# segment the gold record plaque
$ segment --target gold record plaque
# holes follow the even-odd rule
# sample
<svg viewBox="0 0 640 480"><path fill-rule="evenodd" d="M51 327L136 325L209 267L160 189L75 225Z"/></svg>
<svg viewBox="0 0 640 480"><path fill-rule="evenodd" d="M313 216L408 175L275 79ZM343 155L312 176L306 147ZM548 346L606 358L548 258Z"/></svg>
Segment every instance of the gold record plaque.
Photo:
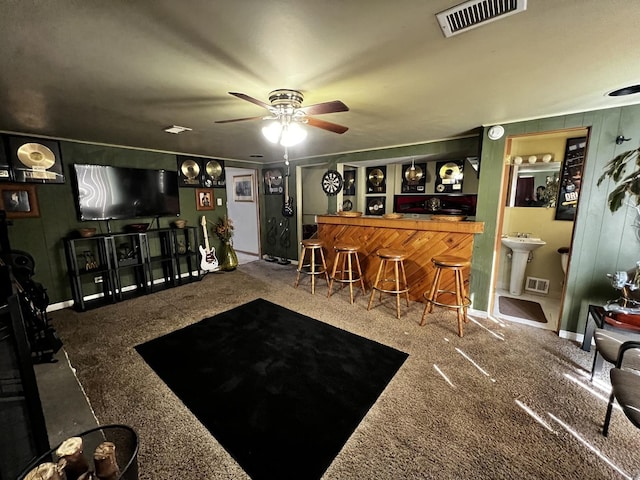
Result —
<svg viewBox="0 0 640 480"><path fill-rule="evenodd" d="M413 163L402 166L402 178L401 193L424 193L426 184L426 164L417 164Z"/></svg>
<svg viewBox="0 0 640 480"><path fill-rule="evenodd" d="M284 179L283 170L279 168L272 168L270 169L266 169L262 171L263 178L264 182L264 191L266 195L278 195L283 193L284 189Z"/></svg>
<svg viewBox="0 0 640 480"><path fill-rule="evenodd" d="M210 188L213 187L224 187L226 183L225 181L224 168L224 162L220 160L207 159L203 159L204 169L202 177L204 187Z"/></svg>
<svg viewBox="0 0 640 480"><path fill-rule="evenodd" d="M367 208L366 215L377 215L382 216L385 212L385 197L367 197Z"/></svg>
<svg viewBox="0 0 640 480"><path fill-rule="evenodd" d="M435 193L449 193L454 192L461 193L463 180L463 161L449 161L447 162L438 162L436 165L436 170Z"/></svg>
<svg viewBox="0 0 640 480"><path fill-rule="evenodd" d="M49 140L37 139L31 139L24 137L9 137L9 145L12 156L11 158L15 182L48 183L64 183L64 178L58 142Z"/></svg>
<svg viewBox="0 0 640 480"><path fill-rule="evenodd" d="M201 163L203 159L195 157L178 156L178 174L179 186L184 187L202 187L202 168Z"/></svg>
<svg viewBox="0 0 640 480"><path fill-rule="evenodd" d="M369 167L366 169L367 185L367 193L386 193L386 166L381 166L379 167Z"/></svg>

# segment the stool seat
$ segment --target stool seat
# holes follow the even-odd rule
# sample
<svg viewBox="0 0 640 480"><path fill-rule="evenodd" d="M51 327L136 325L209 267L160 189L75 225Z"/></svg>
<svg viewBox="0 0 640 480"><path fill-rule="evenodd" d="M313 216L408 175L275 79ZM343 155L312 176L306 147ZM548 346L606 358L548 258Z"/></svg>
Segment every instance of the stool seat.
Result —
<svg viewBox="0 0 640 480"><path fill-rule="evenodd" d="M305 247L321 247L324 245L323 244L322 240L316 239L306 239L301 241L301 244Z"/></svg>
<svg viewBox="0 0 640 480"><path fill-rule="evenodd" d="M380 264L372 289L367 310L371 309L376 290L379 292L379 300L382 301L382 293L387 293L395 296L396 302L396 316L400 319L400 295L405 294L406 298L407 306L409 306L409 287L407 282L404 261L406 254L404 251L393 249L383 248L375 252L380 259ZM387 270L393 266L393 277L387 277Z"/></svg>
<svg viewBox="0 0 640 480"><path fill-rule="evenodd" d="M301 273L305 273L311 276L311 293L315 294L316 275L323 275L328 285L329 285L328 271L324 255L323 248L324 245L321 239L305 239L300 242L302 249L298 264L296 280L294 286L296 288L298 287ZM316 252L319 252L321 263L316 260ZM309 254L309 258L307 260L307 253Z"/></svg>
<svg viewBox="0 0 640 480"><path fill-rule="evenodd" d="M365 287L361 268L358 255L360 249L357 245L346 243L337 243L334 247L336 254L332 271L330 276L329 289L327 298L331 297L334 282L338 282L343 284L349 284L350 298L351 305L354 303L354 297L353 284L359 282L362 289L363 295L366 295Z"/></svg>
<svg viewBox="0 0 640 480"><path fill-rule="evenodd" d="M359 249L358 245L343 243L339 243L334 246L334 251L351 252L358 251Z"/></svg>
<svg viewBox="0 0 640 480"><path fill-rule="evenodd" d="M436 266L448 268L457 267L466 267L470 266L470 261L464 258L458 256L448 255L440 255L432 258L432 262Z"/></svg>
<svg viewBox="0 0 640 480"><path fill-rule="evenodd" d="M377 256L382 259L395 260L403 260L406 258L406 254L402 251L393 249L381 249L377 251Z"/></svg>
<svg viewBox="0 0 640 480"><path fill-rule="evenodd" d="M458 330L458 336L463 337L463 323L468 323L467 310L471 303L471 299L466 294L462 272L463 269L469 267L471 264L470 260L462 257L451 255L440 255L434 256L431 260L435 268L435 274L433 283L429 292L424 294L426 304L420 324L422 327L425 323L427 313L432 312L434 305L457 310ZM451 271L454 275L454 291L449 290L440 289L440 285L441 275L443 271ZM455 303L447 303L439 301L439 296L445 293L455 296Z"/></svg>

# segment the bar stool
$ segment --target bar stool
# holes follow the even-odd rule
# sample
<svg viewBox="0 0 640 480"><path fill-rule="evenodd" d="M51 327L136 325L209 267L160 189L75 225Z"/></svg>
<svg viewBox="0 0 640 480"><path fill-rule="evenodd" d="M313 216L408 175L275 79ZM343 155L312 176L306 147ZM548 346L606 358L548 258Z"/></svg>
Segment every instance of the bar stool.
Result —
<svg viewBox="0 0 640 480"><path fill-rule="evenodd" d="M428 294L424 294L427 304L424 310L420 324L422 327L425 323L427 313L432 313L434 304L436 305L448 308L453 308L457 310L458 334L461 338L463 335L463 323L468 322L467 313L467 309L471 302L469 297L466 294L462 272L463 268L470 267L470 261L461 257L450 255L442 255L431 258L436 270L433 284ZM453 271L455 279L455 291L439 289L442 271ZM455 303L444 303L437 300L442 293L446 293L455 295Z"/></svg>
<svg viewBox="0 0 640 480"><path fill-rule="evenodd" d="M317 275L324 275L324 276L328 286L329 282L326 263L323 251L323 241L316 239L301 240L302 250L297 270L297 275L294 287L297 288L299 284L300 276L304 269L309 269L303 272L311 276L311 293L315 295L315 280ZM316 254L319 253L322 264L316 262ZM309 253L308 263L305 264L307 253Z"/></svg>
<svg viewBox="0 0 640 480"><path fill-rule="evenodd" d="M350 303L354 304L354 298L353 283L359 282L362 289L363 295L366 295L365 287L358 255L359 247L355 245L343 243L334 245L336 255L332 271L330 277L329 289L327 298L331 297L334 280L341 283L348 283L350 292ZM354 278L354 273L358 273L356 278ZM356 271L354 272L354 262ZM340 265L340 270L337 269Z"/></svg>
<svg viewBox="0 0 640 480"><path fill-rule="evenodd" d="M408 293L409 289L408 285L403 260L407 257L403 251L391 249L379 249L377 255L381 261L372 290L367 310L370 310L374 299L375 291L380 292L380 301L382 301L382 292L396 295L396 308L397 318L400 319L400 295L404 293L406 297L407 305L409 307L409 297ZM386 278L388 268L393 266L394 278ZM402 278L399 277L401 272Z"/></svg>

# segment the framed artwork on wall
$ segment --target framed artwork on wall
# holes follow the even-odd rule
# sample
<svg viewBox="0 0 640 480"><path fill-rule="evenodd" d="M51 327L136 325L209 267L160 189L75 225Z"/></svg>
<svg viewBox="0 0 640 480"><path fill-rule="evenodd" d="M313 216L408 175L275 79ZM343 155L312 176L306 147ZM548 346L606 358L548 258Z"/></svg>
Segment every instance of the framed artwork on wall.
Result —
<svg viewBox="0 0 640 480"><path fill-rule="evenodd" d="M36 218L40 216L35 185L30 185L1 184L0 187L0 209L5 210L7 218L11 219L22 218Z"/></svg>
<svg viewBox="0 0 640 480"><path fill-rule="evenodd" d="M9 155L12 166L14 181L18 182L35 183L64 183L65 181L59 143L54 140L15 136L8 136Z"/></svg>
<svg viewBox="0 0 640 480"><path fill-rule="evenodd" d="M242 175L238 176L233 176L233 197L234 201L241 202L252 202L255 200L254 193L254 188L253 175Z"/></svg>
<svg viewBox="0 0 640 480"><path fill-rule="evenodd" d="M577 205L579 198L586 145L587 137L567 138L565 152L565 156L560 173L560 183L555 219L558 220L575 220Z"/></svg>
<svg viewBox="0 0 640 480"><path fill-rule="evenodd" d="M196 210L199 211L214 210L215 208L214 192L212 188L198 188L195 190L196 194Z"/></svg>

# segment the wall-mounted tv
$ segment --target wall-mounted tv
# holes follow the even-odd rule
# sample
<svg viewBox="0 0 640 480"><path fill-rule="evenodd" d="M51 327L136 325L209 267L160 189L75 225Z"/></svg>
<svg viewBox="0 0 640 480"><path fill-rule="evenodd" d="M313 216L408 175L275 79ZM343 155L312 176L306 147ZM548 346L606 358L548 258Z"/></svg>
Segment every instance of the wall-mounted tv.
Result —
<svg viewBox="0 0 640 480"><path fill-rule="evenodd" d="M75 164L74 168L78 216L81 221L96 220L129 219L144 217L177 216L180 214L178 179L177 172L173 171L83 164Z"/></svg>

